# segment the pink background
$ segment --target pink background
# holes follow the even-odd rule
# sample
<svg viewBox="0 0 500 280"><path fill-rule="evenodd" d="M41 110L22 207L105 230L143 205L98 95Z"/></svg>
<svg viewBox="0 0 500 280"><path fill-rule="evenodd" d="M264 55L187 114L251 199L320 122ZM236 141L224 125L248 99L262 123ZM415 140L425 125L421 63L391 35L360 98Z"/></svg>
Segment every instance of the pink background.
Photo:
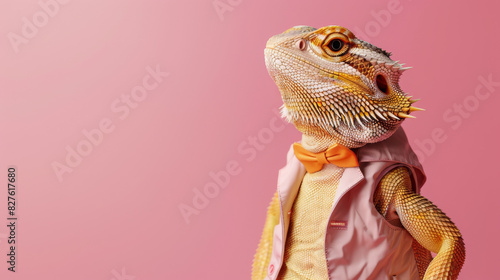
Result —
<svg viewBox="0 0 500 280"><path fill-rule="evenodd" d="M0 39L0 167L4 188L0 193L0 279L128 279L202 279L250 279L252 258L262 230L267 205L275 189L278 170L284 165L286 151L299 135L291 124L282 129L273 112L281 103L277 89L265 70L263 49L268 38L293 26L303 24L318 27L337 24L365 34L357 36L393 53L393 58L414 67L402 76L401 87L416 97L427 111L415 113L418 119L405 121L404 126L414 148L418 150L429 178L422 192L449 215L462 231L467 247L467 260L459 279L493 279L497 277L500 227L499 220L498 157L498 109L500 105L500 86L481 87L480 76L499 82L498 3L493 1L392 1L396 7L387 8L390 1L264 1L235 0L177 1L72 1L52 7L52 16L47 16L38 1L2 1ZM9 165L17 165L17 273L7 271L7 207L6 170ZM81 130L94 131L103 119L110 121L115 130L103 135L74 168L59 181L52 165L55 161L64 164L68 146L73 149L87 141ZM214 184L210 173L225 170L228 164L238 164L226 187L214 190L201 210L185 219L178 208L182 205L193 205L194 193ZM113 105L125 106L120 96L130 96L148 75L147 67L170 73L130 109L127 117L112 110ZM13 33L23 36L24 17L31 23L34 15L39 27L15 47L8 38ZM219 15L213 4L226 5L226 10ZM455 107L464 105L466 112L460 115ZM257 147L250 144L256 136ZM477 87L481 98L475 97Z"/></svg>

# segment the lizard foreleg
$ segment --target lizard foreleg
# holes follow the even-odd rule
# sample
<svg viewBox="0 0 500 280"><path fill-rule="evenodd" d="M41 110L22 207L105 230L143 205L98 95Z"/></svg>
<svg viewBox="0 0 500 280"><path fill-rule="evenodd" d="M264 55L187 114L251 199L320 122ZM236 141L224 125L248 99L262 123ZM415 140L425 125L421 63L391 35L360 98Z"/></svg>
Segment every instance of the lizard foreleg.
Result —
<svg viewBox="0 0 500 280"><path fill-rule="evenodd" d="M278 196L278 193L276 192L273 197L271 202L268 208L266 220L264 228L256 253L254 257L252 273L252 280L261 280L265 278L267 274L267 267L270 261L271 256L272 252L273 234L275 226L279 224L280 216L280 208Z"/></svg>
<svg viewBox="0 0 500 280"><path fill-rule="evenodd" d="M457 279L459 273L465 259L465 246L460 232L451 220L436 206L431 202L422 196L414 193L411 189L411 182L408 171L402 167L394 170L384 176L379 185L379 189L375 195L374 202L378 209L382 214L386 208L385 214L389 217L391 210L396 214L404 227L422 247L437 254L435 258L431 261L427 268L423 279ZM417 257L417 264L422 275L423 264L429 260L429 255L424 253L420 249L420 261Z"/></svg>

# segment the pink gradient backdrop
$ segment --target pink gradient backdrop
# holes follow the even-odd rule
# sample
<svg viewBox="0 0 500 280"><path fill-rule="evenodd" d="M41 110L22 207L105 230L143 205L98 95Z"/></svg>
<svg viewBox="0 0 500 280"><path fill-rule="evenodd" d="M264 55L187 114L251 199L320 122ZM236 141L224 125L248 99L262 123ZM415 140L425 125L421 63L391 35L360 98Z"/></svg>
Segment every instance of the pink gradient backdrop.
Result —
<svg viewBox="0 0 500 280"><path fill-rule="evenodd" d="M17 273L7 271L6 188L0 192L0 279L119 279L122 272L138 279L249 279L252 258L261 233L267 205L275 189L278 171L285 162L285 152L300 136L291 125L269 136L270 122L276 118L273 112L281 103L277 89L265 70L263 49L268 38L290 27L303 24L317 27L336 24L355 30L368 30L364 39L393 53L393 57L414 67L402 77L402 88L422 100L419 105L428 111L416 114L419 119L406 121L404 126L414 146L430 137L435 129L440 130L445 140L435 144L435 149L422 156L429 179L422 192L451 216L463 233L467 248L467 261L459 279L496 279L500 247L498 162L498 114L500 86L491 87L491 95L474 105L474 94L480 75L500 82L497 1L398 1L397 12L384 22L374 25L389 1L212 1L68 1L15 52L8 36L9 32L22 34L23 20L43 11L38 1L2 2L0 34L0 113L0 174L5 186L7 165L17 165L18 171ZM60 183L51 165L55 161L64 163L68 145L73 148L85 138L81 131L96 129L100 121L108 117L115 127ZM188 224L180 213L179 204L191 205L195 192L214 180L208 174L222 170L232 161L238 162L240 173L230 177L230 181ZM122 120L110 107L122 95L129 95L148 73L147 66L171 73ZM453 112L445 118L443 114L465 101L476 107L463 117ZM260 135L269 140L251 157L249 149L251 139ZM230 8L219 17L213 3L231 3Z"/></svg>

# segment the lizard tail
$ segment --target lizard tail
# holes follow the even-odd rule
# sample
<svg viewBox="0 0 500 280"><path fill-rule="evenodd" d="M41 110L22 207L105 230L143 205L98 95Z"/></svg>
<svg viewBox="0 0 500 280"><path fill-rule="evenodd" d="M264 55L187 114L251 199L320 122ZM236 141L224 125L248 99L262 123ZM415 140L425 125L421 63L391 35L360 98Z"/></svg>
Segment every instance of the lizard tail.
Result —
<svg viewBox="0 0 500 280"><path fill-rule="evenodd" d="M271 202L268 208L266 221L264 228L256 253L254 257L252 268L252 280L261 280L265 278L267 274L267 267L270 261L271 256L272 252L272 243L273 239L274 227L279 224L280 216L280 208L278 196L278 193L276 192L273 197Z"/></svg>

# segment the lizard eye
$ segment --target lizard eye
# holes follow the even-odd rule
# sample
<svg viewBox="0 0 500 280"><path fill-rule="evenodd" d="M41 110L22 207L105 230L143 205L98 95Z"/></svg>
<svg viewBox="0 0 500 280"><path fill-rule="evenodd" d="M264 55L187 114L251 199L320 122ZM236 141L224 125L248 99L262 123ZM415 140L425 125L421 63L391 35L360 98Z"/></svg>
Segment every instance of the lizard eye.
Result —
<svg viewBox="0 0 500 280"><path fill-rule="evenodd" d="M341 33L334 33L332 34L331 34L327 37L322 45L323 51L329 56L334 57L338 57L344 55L348 50L350 46L350 42L349 38L345 35Z"/></svg>
<svg viewBox="0 0 500 280"><path fill-rule="evenodd" d="M337 52L341 50L344 45L344 42L342 40L338 39L332 39L328 45L328 46L333 52Z"/></svg>

